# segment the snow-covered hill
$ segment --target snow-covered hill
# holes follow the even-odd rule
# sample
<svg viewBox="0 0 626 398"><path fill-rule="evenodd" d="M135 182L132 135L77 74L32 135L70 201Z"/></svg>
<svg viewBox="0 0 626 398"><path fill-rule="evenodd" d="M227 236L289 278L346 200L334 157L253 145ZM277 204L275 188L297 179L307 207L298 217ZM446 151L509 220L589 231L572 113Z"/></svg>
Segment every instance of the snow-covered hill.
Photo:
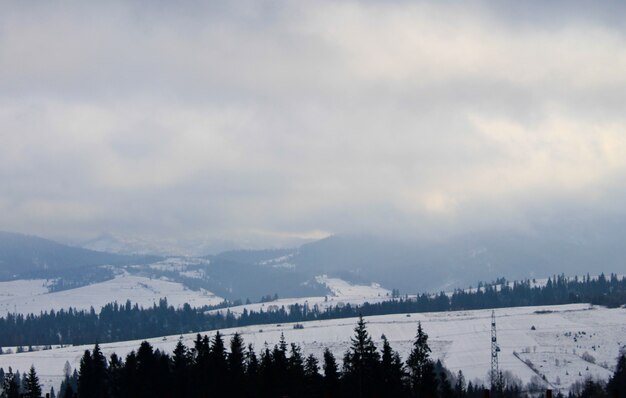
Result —
<svg viewBox="0 0 626 398"><path fill-rule="evenodd" d="M622 309L609 309L582 304L556 306L496 309L501 370L511 372L527 383L535 375L544 376L553 389L566 391L573 381L589 376L607 378L619 352L626 344L626 311ZM463 370L467 380L485 379L490 366L490 310L467 311L377 316L366 318L369 331L380 347L382 333L386 335L395 349L406 359L420 320L428 335L434 358L439 358L453 371ZM288 341L301 344L305 354L313 353L320 357L324 347L329 347L339 359L347 348L357 319L347 319L305 322L302 329L294 329L292 324L250 326L222 331L227 337L238 331L247 343L252 343L256 349L261 350L265 343L272 344L277 343L282 332ZM34 363L46 388L60 385L65 360L76 368L85 349L92 346L77 346L27 353L0 355L0 367L11 367L24 371ZM157 348L170 353L180 337L190 347L196 334L170 336L148 340ZM114 352L124 355L138 348L140 341L128 341L101 345L106 356ZM595 364L591 363L589 355L593 356Z"/></svg>
<svg viewBox="0 0 626 398"><path fill-rule="evenodd" d="M331 294L326 296L321 296L279 299L274 301L263 303L254 303L231 307L227 309L212 310L210 313L224 312L227 310L237 316L241 315L244 310L257 312L262 311L266 312L276 310L284 306L288 310L290 306L298 304L312 309L316 307L321 311L329 307L342 307L348 304L353 305L361 305L366 302L373 303L384 301L392 299L390 291L375 283L368 285L363 285L353 284L338 278L331 278L326 275L322 275L315 278L316 282L326 286L330 290Z"/></svg>
<svg viewBox="0 0 626 398"><path fill-rule="evenodd" d="M216 305L224 300L205 290L192 290L179 283L158 279L151 279L146 277L124 274L104 282L97 283L72 289L55 292L48 292L46 280L19 280L7 282L0 282L0 316L4 316L8 313L33 313L37 314L43 311L66 309L70 307L81 309L88 309L92 307L97 311L105 305L114 301L122 304L128 300L141 306L150 306L166 296L169 304L178 307L188 302L192 307L200 307L206 305Z"/></svg>

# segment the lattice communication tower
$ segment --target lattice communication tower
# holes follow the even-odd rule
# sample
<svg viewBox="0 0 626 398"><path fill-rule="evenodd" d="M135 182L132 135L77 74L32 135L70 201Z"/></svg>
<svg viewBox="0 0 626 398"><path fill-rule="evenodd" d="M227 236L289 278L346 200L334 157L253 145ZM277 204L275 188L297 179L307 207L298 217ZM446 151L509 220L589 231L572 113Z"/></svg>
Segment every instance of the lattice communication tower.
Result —
<svg viewBox="0 0 626 398"><path fill-rule="evenodd" d="M496 326L495 311L492 311L491 320L491 371L490 376L491 380L491 386L493 390L499 377L498 360L498 353L500 349L497 343Z"/></svg>

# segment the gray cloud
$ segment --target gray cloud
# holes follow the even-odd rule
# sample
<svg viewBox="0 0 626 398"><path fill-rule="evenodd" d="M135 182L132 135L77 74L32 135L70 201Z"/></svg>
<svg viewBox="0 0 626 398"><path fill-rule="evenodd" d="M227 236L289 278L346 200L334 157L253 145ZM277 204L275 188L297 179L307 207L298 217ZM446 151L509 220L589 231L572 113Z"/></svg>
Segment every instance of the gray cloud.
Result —
<svg viewBox="0 0 626 398"><path fill-rule="evenodd" d="M624 193L622 181L626 165L626 121L622 107L626 100L626 35L617 20L622 2L591 6L584 2L501 2L475 2L460 6L452 3L432 2L189 3L174 6L166 2L87 4L13 4L0 17L0 228L77 239L104 231L151 236L271 244L287 237L318 237L326 233L373 231L423 237L485 227L529 228L537 215L568 205L621 213L614 192Z"/></svg>

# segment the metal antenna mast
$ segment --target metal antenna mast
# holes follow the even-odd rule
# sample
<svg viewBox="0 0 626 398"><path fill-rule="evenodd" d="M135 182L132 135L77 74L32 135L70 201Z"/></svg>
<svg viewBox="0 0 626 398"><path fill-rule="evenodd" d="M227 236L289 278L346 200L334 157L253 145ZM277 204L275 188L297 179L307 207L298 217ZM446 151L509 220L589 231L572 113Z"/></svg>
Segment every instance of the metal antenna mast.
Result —
<svg viewBox="0 0 626 398"><path fill-rule="evenodd" d="M491 384L492 390L497 382L499 378L498 359L498 353L500 349L497 343L495 311L492 310L491 321L491 375Z"/></svg>

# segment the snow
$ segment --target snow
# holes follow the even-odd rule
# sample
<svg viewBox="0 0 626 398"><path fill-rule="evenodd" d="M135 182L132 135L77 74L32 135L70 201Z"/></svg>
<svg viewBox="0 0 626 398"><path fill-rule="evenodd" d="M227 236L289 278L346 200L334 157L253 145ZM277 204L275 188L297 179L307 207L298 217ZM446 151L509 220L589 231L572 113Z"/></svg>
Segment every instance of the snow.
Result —
<svg viewBox="0 0 626 398"><path fill-rule="evenodd" d="M334 297L339 297L347 300L352 299L385 297L390 295L391 291L381 287L378 283L373 283L370 285L355 285L338 278L330 278L326 275L322 275L315 278L318 283L326 285L331 291Z"/></svg>
<svg viewBox="0 0 626 398"><path fill-rule="evenodd" d="M171 271L175 272L180 271L185 271L191 266L196 266L194 267L203 266L204 267L210 265L210 260L206 259L190 257L172 257L161 261L150 264L149 267L150 268L161 271Z"/></svg>
<svg viewBox="0 0 626 398"><path fill-rule="evenodd" d="M626 344L626 311L622 309L610 309L583 304L496 309L498 333L500 370L510 371L526 384L536 374L524 361L530 359L540 376L545 375L552 388L565 392L573 381L589 376L607 378L612 370L586 362L582 357L585 350L593 355L597 364L614 366L620 349ZM405 360L411 348L419 320L428 334L433 357L441 359L452 372L462 370L468 381L485 380L490 366L490 322L491 310L449 312L387 315L366 318L368 330L379 346L384 333ZM313 353L320 358L324 347L328 347L340 361L348 346L357 318L304 322L302 329L294 329L293 324L260 325L229 329L221 331L227 338L237 331L241 333L246 343L252 343L257 350L263 349L265 343L276 344L283 332L287 341L300 344L305 354ZM27 353L0 355L0 367L12 366L22 371L34 364L46 388L60 386L65 360L76 368L84 351L93 346L77 346ZM180 337L187 346L191 346L196 334L149 339L151 345L170 353ZM103 352L108 356L114 352L123 356L138 348L140 340L101 345Z"/></svg>
<svg viewBox="0 0 626 398"><path fill-rule="evenodd" d="M19 280L0 282L0 301L6 300L19 297L24 297L37 294L43 294L48 293L50 285L54 282L53 280L39 279L35 279L31 280Z"/></svg>
<svg viewBox="0 0 626 398"><path fill-rule="evenodd" d="M325 275L315 277L317 282L328 287L331 292L330 296L318 296L298 298L286 298L264 303L256 303L237 306L221 309L209 311L209 313L225 313L228 309L234 316L240 316L244 310L259 312L275 311L284 306L287 311L289 306L297 304L311 308L317 307L320 311L330 307L342 307L348 304L353 305L360 305L366 302L372 303L391 300L391 291L387 290L376 283L369 285L355 285L338 278L330 278Z"/></svg>
<svg viewBox="0 0 626 398"><path fill-rule="evenodd" d="M162 298L166 296L169 304L178 307L188 302L192 307L200 307L206 305L216 305L224 300L206 290L193 291L187 288L182 284L160 279L151 279L146 277L123 274L110 280L73 289L49 293L44 280L1 282L0 287L0 316L4 316L8 313L33 313L37 314L43 311L66 309L70 307L87 310L92 307L97 310L109 303L115 301L122 304L128 300L141 306L151 306Z"/></svg>
<svg viewBox="0 0 626 398"><path fill-rule="evenodd" d="M290 259L297 253L292 253L287 255L282 256L271 259L258 262L258 265L265 266L270 266L273 268L281 268L292 269L296 268L296 265L287 261Z"/></svg>

